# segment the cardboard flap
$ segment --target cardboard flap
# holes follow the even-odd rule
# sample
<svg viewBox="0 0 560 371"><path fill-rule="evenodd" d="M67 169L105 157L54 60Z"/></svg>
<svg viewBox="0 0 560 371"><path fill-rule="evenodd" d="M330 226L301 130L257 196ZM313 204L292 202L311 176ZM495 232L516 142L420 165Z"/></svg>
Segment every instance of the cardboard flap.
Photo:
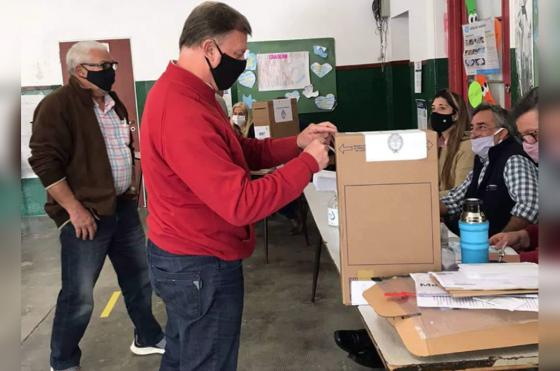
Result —
<svg viewBox="0 0 560 371"><path fill-rule="evenodd" d="M385 297L385 293L398 292L414 292L415 288L414 281L410 278L397 278L388 280L381 282L364 292L363 295L366 300L379 316L388 318L395 317L404 317L416 315L420 313L419 309L416 304L416 297L391 298Z"/></svg>
<svg viewBox="0 0 560 371"><path fill-rule="evenodd" d="M394 326L406 347L411 353L417 356L429 356L486 349L491 349L532 344L538 344L538 314L529 312L512 312L497 310L444 310L427 308L422 310L421 315L403 319L394 322Z"/></svg>
<svg viewBox="0 0 560 371"><path fill-rule="evenodd" d="M382 281L363 293L363 296L379 316L387 318L394 327L408 350L416 356L429 356L461 352L508 347L538 343L538 312L512 312L500 310L457 310L433 308L417 308L415 297L394 298L385 296L385 293L415 292L414 282L409 276Z"/></svg>

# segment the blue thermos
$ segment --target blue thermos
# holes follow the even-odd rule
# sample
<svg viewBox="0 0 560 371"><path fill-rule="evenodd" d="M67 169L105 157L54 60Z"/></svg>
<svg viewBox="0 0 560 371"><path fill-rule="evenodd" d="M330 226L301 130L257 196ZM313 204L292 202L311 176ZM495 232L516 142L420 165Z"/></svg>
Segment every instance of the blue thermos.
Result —
<svg viewBox="0 0 560 371"><path fill-rule="evenodd" d="M486 218L480 207L481 203L479 199L475 198L470 198L465 200L462 213L459 221L461 256L462 263L487 263L489 260L489 223Z"/></svg>

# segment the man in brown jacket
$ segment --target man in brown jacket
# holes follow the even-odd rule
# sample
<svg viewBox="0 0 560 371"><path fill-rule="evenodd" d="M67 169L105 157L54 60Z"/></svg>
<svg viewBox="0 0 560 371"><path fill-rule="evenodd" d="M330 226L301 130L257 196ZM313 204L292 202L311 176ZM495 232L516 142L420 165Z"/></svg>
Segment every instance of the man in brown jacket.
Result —
<svg viewBox="0 0 560 371"><path fill-rule="evenodd" d="M47 190L48 198L45 209L60 230L62 286L58 297L52 332L50 365L55 370L79 370L81 352L78 345L90 320L93 308L93 289L105 260L109 256L117 275L129 315L134 325L134 339L130 348L133 353L141 355L163 353L165 345L164 335L152 312L152 293L146 261L144 234L137 210L136 193L133 184L133 152L127 111L114 92L110 91L115 79L115 71L118 63L112 59L105 45L94 41L75 43L68 52L66 59L71 76L68 83L45 98L34 112L32 136L30 141L31 155L29 162Z"/></svg>

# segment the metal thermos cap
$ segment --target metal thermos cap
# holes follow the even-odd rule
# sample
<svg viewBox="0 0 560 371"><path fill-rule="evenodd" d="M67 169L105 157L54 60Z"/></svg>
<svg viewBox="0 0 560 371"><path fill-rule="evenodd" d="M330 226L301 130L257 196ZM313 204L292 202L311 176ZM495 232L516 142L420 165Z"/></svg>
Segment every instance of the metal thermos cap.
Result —
<svg viewBox="0 0 560 371"><path fill-rule="evenodd" d="M468 223L483 223L487 220L481 208L481 200L476 198L469 198L464 201L463 207L463 211L461 215L461 221Z"/></svg>

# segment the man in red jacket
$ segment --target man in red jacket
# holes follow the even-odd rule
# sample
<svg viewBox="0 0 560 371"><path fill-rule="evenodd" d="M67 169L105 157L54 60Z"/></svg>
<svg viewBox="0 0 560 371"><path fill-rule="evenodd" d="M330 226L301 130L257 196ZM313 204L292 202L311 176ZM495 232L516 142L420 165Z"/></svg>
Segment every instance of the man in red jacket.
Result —
<svg viewBox="0 0 560 371"><path fill-rule="evenodd" d="M251 33L250 25L242 14L222 3L206 2L195 8L186 20L180 39L180 58L170 64L149 93L142 120L141 146L143 171L148 194L148 258L155 292L165 301L168 318L166 333L167 344L160 370L236 370L244 292L243 285L242 260L250 256L255 248L254 223L273 213L299 196L314 173L327 166L328 161L327 144L337 128L329 122L309 126L296 137L258 141L236 135L214 96L215 91L229 89L245 68L244 54L247 48L247 35ZM257 180L251 180L250 170L274 167L285 164L273 173Z"/></svg>

